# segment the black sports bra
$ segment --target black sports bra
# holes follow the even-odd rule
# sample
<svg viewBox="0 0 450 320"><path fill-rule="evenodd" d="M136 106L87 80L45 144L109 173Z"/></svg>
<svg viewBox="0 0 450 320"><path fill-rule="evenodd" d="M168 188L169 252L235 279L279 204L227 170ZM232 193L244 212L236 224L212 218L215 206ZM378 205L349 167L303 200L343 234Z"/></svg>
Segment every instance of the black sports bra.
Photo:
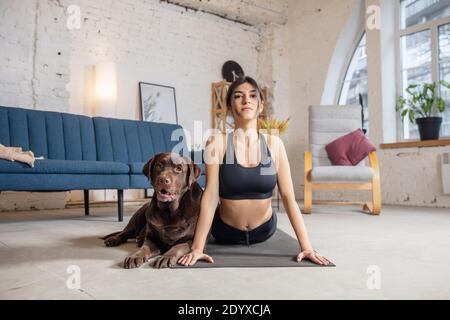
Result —
<svg viewBox="0 0 450 320"><path fill-rule="evenodd" d="M257 167L245 167L239 164L236 157L233 146L233 132L229 132L227 140L227 148L223 158L223 162L220 166L219 171L219 194L221 198L230 199L263 199L270 198L277 181L277 174L275 166L268 147L262 134L258 133L260 143L261 157L261 161Z"/></svg>

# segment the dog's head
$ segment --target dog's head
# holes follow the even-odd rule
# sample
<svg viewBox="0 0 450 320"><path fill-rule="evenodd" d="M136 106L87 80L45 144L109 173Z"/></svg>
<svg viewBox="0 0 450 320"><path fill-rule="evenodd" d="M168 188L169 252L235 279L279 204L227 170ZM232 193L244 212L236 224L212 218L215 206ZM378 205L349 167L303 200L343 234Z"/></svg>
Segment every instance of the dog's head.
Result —
<svg viewBox="0 0 450 320"><path fill-rule="evenodd" d="M159 201L164 202L171 202L180 199L183 194L191 187L193 183L197 181L201 173L201 168L194 164L190 158L180 156L179 154L167 152L168 153L160 153L156 155L146 163L143 169L143 173L151 182L154 188L154 193Z"/></svg>

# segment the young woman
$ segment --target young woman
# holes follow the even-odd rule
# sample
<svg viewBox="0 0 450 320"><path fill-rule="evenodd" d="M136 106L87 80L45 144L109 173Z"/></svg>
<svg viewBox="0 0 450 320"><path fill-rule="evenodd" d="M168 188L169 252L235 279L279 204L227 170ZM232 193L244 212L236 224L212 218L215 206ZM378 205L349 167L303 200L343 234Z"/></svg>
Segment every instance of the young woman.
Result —
<svg viewBox="0 0 450 320"><path fill-rule="evenodd" d="M289 164L283 142L279 137L258 132L258 117L262 110L263 98L259 87L255 80L249 77L240 77L230 85L226 98L227 106L234 119L235 130L227 134L216 133L208 139L205 150L206 178L206 187L201 200L201 208L193 242L189 253L181 257L178 262L185 266L191 266L199 260L203 260L213 263L212 257L204 253L204 248L210 229L217 242L229 244L245 243L249 244L267 240L276 230L276 213L272 211L271 199L273 190L277 183L289 219L298 239L301 250L296 260L308 259L317 264L328 265L330 261L312 249L300 209L295 199Z"/></svg>

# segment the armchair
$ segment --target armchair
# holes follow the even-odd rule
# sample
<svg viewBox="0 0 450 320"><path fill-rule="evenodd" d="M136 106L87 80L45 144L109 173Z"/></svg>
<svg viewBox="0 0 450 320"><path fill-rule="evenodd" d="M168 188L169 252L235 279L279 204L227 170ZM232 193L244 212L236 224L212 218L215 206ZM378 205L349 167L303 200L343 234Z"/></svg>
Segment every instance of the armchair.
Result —
<svg viewBox="0 0 450 320"><path fill-rule="evenodd" d="M363 210L374 215L380 214L381 210L380 173L376 152L371 152L368 156L370 166L365 166L365 159L355 166L333 166L329 158L325 149L326 145L336 139L361 127L361 113L360 106L357 105L353 106L309 106L309 150L304 152L304 208L303 213L308 214L312 213L313 195L313 190L370 190L372 194L372 203L356 203L363 205ZM330 201L316 201L315 204L356 204L353 202Z"/></svg>

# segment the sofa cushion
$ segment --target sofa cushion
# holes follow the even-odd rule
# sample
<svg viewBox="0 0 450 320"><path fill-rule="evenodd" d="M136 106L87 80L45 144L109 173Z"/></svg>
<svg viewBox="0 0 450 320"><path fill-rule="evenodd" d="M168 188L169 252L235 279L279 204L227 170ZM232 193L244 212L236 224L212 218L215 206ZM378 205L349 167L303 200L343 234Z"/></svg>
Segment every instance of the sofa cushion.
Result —
<svg viewBox="0 0 450 320"><path fill-rule="evenodd" d="M142 174L143 176L143 168L145 164L144 162L138 162L134 163L130 163L129 165L130 169L130 174Z"/></svg>
<svg viewBox="0 0 450 320"><path fill-rule="evenodd" d="M26 164L18 162L12 162L5 160L0 160L0 172L5 173L36 173L59 174L129 174L129 167L125 164L117 162L93 161L60 160L47 159L45 160L36 160L33 169Z"/></svg>
<svg viewBox="0 0 450 320"><path fill-rule="evenodd" d="M182 154L187 151L187 141L183 129L180 125L172 124L107 118L99 117L93 118L85 116L56 112L0 106L0 143L6 146L20 147L24 150L30 150L38 157L43 156L45 160L36 160L34 169L23 163L0 160L0 179L8 179L9 183L13 182L16 174L18 184L13 184L17 190L27 190L27 181L23 178L28 174L32 174L30 178L36 183L31 190L62 190L79 189L77 180L83 188L88 187L91 180L93 188L147 188L148 180L142 173L142 169L145 163L156 154L160 152L176 152ZM59 174L63 175L58 178L59 183L49 183ZM8 190L8 183L4 183L1 190ZM137 185L132 184L137 176ZM63 185L63 181L67 181L67 188ZM200 165L203 172L205 165ZM118 175L125 175L126 180ZM42 182L41 188L38 182Z"/></svg>
<svg viewBox="0 0 450 320"><path fill-rule="evenodd" d="M145 164L144 162L137 162L135 163L131 163L129 164L130 168L130 174L143 174L143 168ZM203 163L197 163L196 165L201 169L202 175L206 174L205 173L205 164Z"/></svg>
<svg viewBox="0 0 450 320"><path fill-rule="evenodd" d="M125 174L91 174L87 175L69 174L56 174L38 173L34 174L24 173L0 173L0 190L11 191L62 191L87 189L91 190L98 189L129 189L129 175Z"/></svg>
<svg viewBox="0 0 450 320"><path fill-rule="evenodd" d="M366 158L369 153L376 150L375 146L367 139L361 129L357 129L357 130L338 138L325 146L326 151L333 165L349 166L351 165L355 166L365 158Z"/></svg>
<svg viewBox="0 0 450 320"><path fill-rule="evenodd" d="M124 163L133 163L146 162L156 154L163 152L175 152L181 154L183 149L187 150L186 138L182 126L173 124L128 120L126 120L98 117L93 118L96 143L97 145L97 160L104 161L118 161Z"/></svg>
<svg viewBox="0 0 450 320"><path fill-rule="evenodd" d="M94 133L94 127L92 118L86 116L63 113L0 106L0 143L6 146L13 147L21 147L25 151L31 150L36 157L42 156L46 159L73 160L81 160L96 161L96 147Z"/></svg>
<svg viewBox="0 0 450 320"><path fill-rule="evenodd" d="M201 175L205 175L206 173L206 165L203 163L196 163L196 164L201 170Z"/></svg>
<svg viewBox="0 0 450 320"><path fill-rule="evenodd" d="M131 174L130 177L130 188L140 189L145 188L149 188L149 189L153 188L153 187L150 181L142 174ZM203 173L198 179L198 184L203 188L205 188L206 181L206 177Z"/></svg>
<svg viewBox="0 0 450 320"><path fill-rule="evenodd" d="M313 182L352 182L371 181L374 173L371 167L361 166L315 166L311 171L311 177Z"/></svg>

